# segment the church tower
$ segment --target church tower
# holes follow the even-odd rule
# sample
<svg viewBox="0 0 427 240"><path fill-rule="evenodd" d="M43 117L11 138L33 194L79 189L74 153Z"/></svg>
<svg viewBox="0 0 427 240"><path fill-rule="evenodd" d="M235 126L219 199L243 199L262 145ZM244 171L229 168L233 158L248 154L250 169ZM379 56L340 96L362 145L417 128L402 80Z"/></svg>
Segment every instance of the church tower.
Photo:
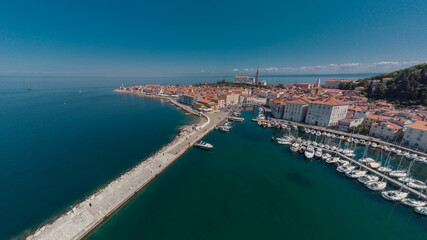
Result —
<svg viewBox="0 0 427 240"><path fill-rule="evenodd" d="M259 85L259 68L257 68L256 76L255 81L255 85Z"/></svg>

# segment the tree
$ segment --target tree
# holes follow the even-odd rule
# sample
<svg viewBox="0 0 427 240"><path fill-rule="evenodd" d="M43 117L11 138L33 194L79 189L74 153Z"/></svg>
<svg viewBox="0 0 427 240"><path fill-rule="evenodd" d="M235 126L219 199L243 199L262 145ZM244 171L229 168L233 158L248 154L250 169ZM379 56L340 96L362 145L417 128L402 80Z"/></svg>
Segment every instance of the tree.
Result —
<svg viewBox="0 0 427 240"><path fill-rule="evenodd" d="M376 85L375 91L373 95L373 97L377 99L381 99L384 98L386 90L387 90L387 87L381 82Z"/></svg>

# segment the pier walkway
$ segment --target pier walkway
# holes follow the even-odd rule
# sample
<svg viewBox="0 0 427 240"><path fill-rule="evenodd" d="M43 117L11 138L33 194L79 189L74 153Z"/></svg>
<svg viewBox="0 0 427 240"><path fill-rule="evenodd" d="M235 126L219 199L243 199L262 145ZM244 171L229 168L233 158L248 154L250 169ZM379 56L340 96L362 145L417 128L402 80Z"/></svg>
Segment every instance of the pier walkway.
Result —
<svg viewBox="0 0 427 240"><path fill-rule="evenodd" d="M48 239L52 240L69 239L81 239L86 236L133 197L143 188L153 180L191 147L222 122L228 117L228 113L222 111L197 114L194 110L174 101L170 101L185 110L205 118L199 130L194 130L191 128L181 132L171 143L165 146L152 156L141 162L134 168L126 172L103 188L90 196L80 203L74 206L70 210L39 229L34 233L26 238L29 239Z"/></svg>

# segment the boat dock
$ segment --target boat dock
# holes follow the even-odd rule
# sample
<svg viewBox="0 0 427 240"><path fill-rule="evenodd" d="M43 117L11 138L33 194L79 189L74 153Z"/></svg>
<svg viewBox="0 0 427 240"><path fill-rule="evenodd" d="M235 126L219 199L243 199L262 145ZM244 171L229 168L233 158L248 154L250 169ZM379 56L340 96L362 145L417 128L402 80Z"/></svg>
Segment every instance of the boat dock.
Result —
<svg viewBox="0 0 427 240"><path fill-rule="evenodd" d="M392 178L374 169L370 168L362 163L359 162L351 158L346 156L343 154L336 151L333 151L329 149L322 148L317 146L315 147L311 145L307 145L316 148L322 149L322 151L331 153L336 155L343 159L344 159L362 168L367 171L380 177L381 178L383 178L388 182L399 188L401 188L406 191L414 195L415 196L420 196L420 198L427 200L427 195L424 194Z"/></svg>
<svg viewBox="0 0 427 240"><path fill-rule="evenodd" d="M318 131L328 132L333 134L346 136L347 137L351 137L366 140L364 141L369 141L374 142L380 145L383 145L389 147L393 147L400 150L405 151L422 156L427 157L427 153L415 150L398 145L396 145L392 143L386 142L380 139L358 134L354 134L340 131L327 128L323 127L305 124L304 123L294 122L286 120L280 119L266 120L252 119L253 122L266 122L264 123L272 122L276 122L282 124L288 124L311 129Z"/></svg>
<svg viewBox="0 0 427 240"><path fill-rule="evenodd" d="M135 196L139 191L145 187L189 149L228 117L228 113L223 111L205 113L201 113L170 98L166 98L167 100L188 112L202 117L203 124L200 125L197 130L190 126L184 130L170 143L148 158L142 161L136 166L119 177L81 202L69 208L67 212L51 220L27 237L27 239L82 239L92 232L98 226L105 221L113 214Z"/></svg>

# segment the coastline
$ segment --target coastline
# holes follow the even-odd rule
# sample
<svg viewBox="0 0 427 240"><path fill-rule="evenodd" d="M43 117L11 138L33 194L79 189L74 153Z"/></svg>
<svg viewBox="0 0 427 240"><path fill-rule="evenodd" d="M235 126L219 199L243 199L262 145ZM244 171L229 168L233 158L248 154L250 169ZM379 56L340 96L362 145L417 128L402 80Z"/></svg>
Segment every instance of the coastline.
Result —
<svg viewBox="0 0 427 240"><path fill-rule="evenodd" d="M222 111L204 114L200 113L189 107L181 104L169 97L139 94L132 92L113 90L121 93L132 94L147 97L166 99L172 103L185 111L200 117L200 130L194 130L192 126L186 125L182 126L179 134L168 144L159 149L157 152L145 159L142 159L136 166L120 175L120 176L92 194L81 202L70 207L70 210L63 214L53 218L26 237L26 239L81 239L89 234L136 195L140 191L152 181L198 141L215 128L217 124L223 121L229 115Z"/></svg>

